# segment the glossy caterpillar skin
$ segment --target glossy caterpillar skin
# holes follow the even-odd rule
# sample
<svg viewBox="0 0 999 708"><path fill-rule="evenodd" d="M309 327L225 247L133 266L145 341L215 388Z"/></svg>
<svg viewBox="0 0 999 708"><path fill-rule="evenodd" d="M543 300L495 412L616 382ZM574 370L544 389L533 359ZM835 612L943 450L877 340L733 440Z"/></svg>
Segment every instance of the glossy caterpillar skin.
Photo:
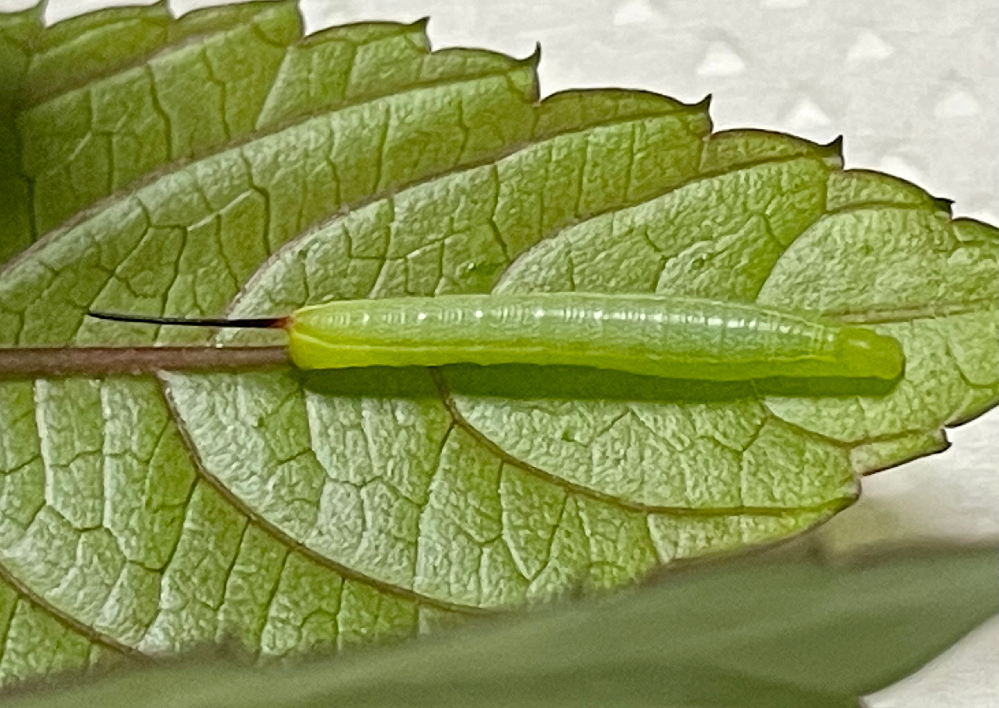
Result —
<svg viewBox="0 0 999 708"><path fill-rule="evenodd" d="M376 366L436 366L456 363L570 365L610 369L648 376L726 381L777 377L872 377L891 380L903 374L904 358L899 341L860 327L842 327L788 313L742 304L651 295L612 295L569 292L514 295L460 295L336 301L300 309L280 323L288 329L290 357L300 369L313 369Z"/></svg>

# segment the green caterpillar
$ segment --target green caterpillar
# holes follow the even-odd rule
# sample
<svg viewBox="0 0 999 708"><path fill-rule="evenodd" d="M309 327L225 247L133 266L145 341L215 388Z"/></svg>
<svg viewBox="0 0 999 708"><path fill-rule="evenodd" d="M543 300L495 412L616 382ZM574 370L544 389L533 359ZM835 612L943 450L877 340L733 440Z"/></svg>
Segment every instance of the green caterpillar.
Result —
<svg viewBox="0 0 999 708"><path fill-rule="evenodd" d="M252 319L188 319L90 313L94 317L130 322L208 326L285 328L289 335L289 352L294 364L303 370L376 366L435 366L459 363L496 364L571 365L614 370L655 377L727 381L779 377L870 377L893 380L903 374L905 358L899 341L864 328L837 325L789 313L745 304L652 295L572 293L509 295L460 295L335 301L299 309L287 317Z"/></svg>

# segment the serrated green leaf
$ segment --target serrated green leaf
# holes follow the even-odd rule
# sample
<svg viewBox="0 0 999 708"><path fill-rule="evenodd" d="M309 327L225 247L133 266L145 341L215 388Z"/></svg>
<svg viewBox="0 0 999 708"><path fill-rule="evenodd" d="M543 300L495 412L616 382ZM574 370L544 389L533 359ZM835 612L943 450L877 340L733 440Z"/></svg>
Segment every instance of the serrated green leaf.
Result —
<svg viewBox="0 0 999 708"><path fill-rule="evenodd" d="M17 189L5 212L19 217L0 226L0 260L5 259L76 212L169 161L190 156L197 148L208 148L209 127L193 146L182 124L200 116L181 109L170 115L169 95L162 104L156 90L158 73L218 71L218 81L244 79L225 107L228 114L247 115L253 111L254 85L267 85L268 62L301 33L296 3L257 3L199 10L173 21L164 4L93 12L43 30L40 7L0 19L0 64L8 109L0 118L4 126L0 146L10 151L9 169L0 172ZM210 65L213 54L240 60L240 67ZM182 43L203 35L203 40L187 50ZM177 82L164 82L181 89Z"/></svg>
<svg viewBox="0 0 999 708"><path fill-rule="evenodd" d="M296 8L289 3L263 3L166 19L161 8L107 11L42 30L34 11L0 18L0 68L21 82L4 105L0 159L15 167L5 197L31 185L4 223L3 254L39 242L0 268L0 345L198 343L207 335L94 322L83 317L87 308L173 315L281 314L310 301L409 294L570 289L688 294L790 307L870 325L902 340L910 362L906 378L888 396L845 396L843 390L786 392L750 384L699 385L546 368L299 372L279 368L232 374L0 381L0 575L11 601L0 681L37 675L111 654L163 654L230 637L265 658L409 635L488 609L541 601L571 589L616 587L675 559L784 538L822 521L856 499L860 474L943 448L944 429L995 404L997 393L997 234L987 224L950 219L946 203L886 174L843 170L838 148L762 131L711 132L706 102L692 107L659 95L622 90L568 91L539 101L534 62L478 50L430 51L422 24L369 23L335 28L302 39ZM110 44L135 27L145 28L115 52ZM28 657L31 643L53 650Z"/></svg>
<svg viewBox="0 0 999 708"><path fill-rule="evenodd" d="M84 705L191 708L209 703L218 708L280 705L289 708L335 704L371 707L389 706L574 707L615 705L622 708L711 706L844 708L857 705L857 698L900 679L999 610L995 573L999 549L946 549L896 552L850 565L802 561L729 563L688 570L654 586L625 593L614 600L551 609L453 634L446 638L283 672L249 671L236 663L194 661L155 670L120 672L98 680L9 702L14 707Z"/></svg>

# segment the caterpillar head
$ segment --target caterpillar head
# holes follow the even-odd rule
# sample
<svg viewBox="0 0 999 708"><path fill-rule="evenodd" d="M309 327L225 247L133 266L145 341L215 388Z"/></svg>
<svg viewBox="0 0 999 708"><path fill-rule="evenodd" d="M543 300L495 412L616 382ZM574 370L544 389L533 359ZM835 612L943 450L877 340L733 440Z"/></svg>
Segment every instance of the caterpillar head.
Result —
<svg viewBox="0 0 999 708"><path fill-rule="evenodd" d="M900 342L892 337L879 334L869 329L858 327L846 327L839 333L836 344L837 359L846 368L850 375L861 377L874 377L889 380L897 379L903 374L905 367L905 356Z"/></svg>

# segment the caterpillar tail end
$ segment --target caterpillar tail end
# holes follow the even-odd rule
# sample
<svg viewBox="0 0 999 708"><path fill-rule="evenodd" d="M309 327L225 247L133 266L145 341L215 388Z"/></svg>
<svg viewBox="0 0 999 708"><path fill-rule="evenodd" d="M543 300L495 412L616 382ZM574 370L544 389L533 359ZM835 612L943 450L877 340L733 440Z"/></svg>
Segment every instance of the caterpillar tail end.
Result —
<svg viewBox="0 0 999 708"><path fill-rule="evenodd" d="M839 335L837 346L839 360L845 365L851 375L859 377L874 377L887 380L894 380L901 377L905 369L905 356L900 342L892 337L879 334L869 329L858 327L846 327Z"/></svg>

